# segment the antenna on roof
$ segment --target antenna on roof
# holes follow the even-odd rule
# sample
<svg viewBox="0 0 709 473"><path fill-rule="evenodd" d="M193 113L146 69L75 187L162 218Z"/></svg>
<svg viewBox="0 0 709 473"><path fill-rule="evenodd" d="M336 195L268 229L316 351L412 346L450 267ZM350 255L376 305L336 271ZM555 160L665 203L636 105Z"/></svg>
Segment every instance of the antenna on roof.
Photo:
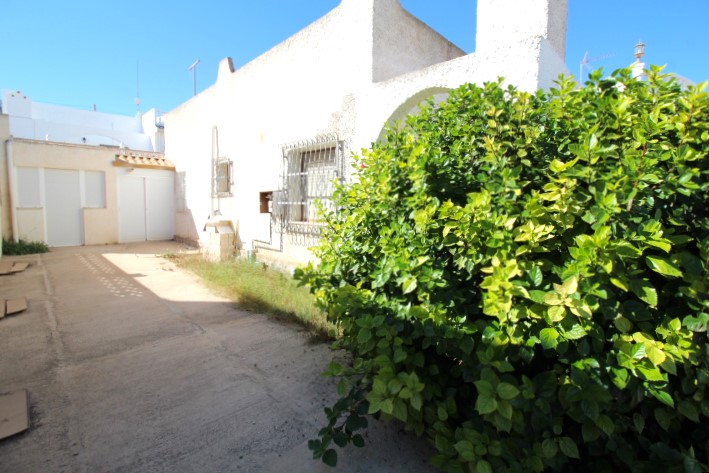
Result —
<svg viewBox="0 0 709 473"><path fill-rule="evenodd" d="M583 58L580 62L579 79L580 83L583 83L583 74L584 68L591 70L590 64L594 62L602 60L615 56L613 53L600 56L592 58L589 58L589 53L590 52L586 51Z"/></svg>
<svg viewBox="0 0 709 473"><path fill-rule="evenodd" d="M140 88L139 75L139 61L136 61L136 94L135 103L137 106L139 112L140 110L141 101L140 96L140 91L139 86Z"/></svg>
<svg viewBox="0 0 709 473"><path fill-rule="evenodd" d="M187 69L192 71L193 73L193 96L196 95L196 67L200 62L199 58Z"/></svg>

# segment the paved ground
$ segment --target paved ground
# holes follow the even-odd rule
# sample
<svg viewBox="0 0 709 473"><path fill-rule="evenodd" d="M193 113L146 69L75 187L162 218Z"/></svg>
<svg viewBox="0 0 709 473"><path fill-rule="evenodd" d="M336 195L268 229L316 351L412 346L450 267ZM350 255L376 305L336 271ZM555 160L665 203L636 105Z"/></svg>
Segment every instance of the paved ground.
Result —
<svg viewBox="0 0 709 473"><path fill-rule="evenodd" d="M433 472L426 459L430 451L425 443L400 430L397 425L372 422L367 435L369 448L350 448L340 454L340 465L334 470L312 460L306 444L323 424L322 407L334 399L333 383L319 375L332 356L327 345L313 344L299 328L272 321L262 315L240 311L205 289L198 280L157 255L181 250L174 242L57 249L46 255L3 258L31 262L26 272L0 278L0 298L27 296L29 311L0 320L0 393L26 388L30 391L31 430L0 442L0 470L4 472L133 472Z"/></svg>

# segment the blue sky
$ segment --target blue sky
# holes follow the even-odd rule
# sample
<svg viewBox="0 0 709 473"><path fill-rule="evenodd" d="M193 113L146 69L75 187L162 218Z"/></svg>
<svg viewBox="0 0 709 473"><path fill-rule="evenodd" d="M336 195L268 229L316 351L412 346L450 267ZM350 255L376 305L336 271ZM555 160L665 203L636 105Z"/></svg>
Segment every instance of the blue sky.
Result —
<svg viewBox="0 0 709 473"><path fill-rule="evenodd" d="M95 104L99 111L133 115L137 110L135 99L139 89L142 111L154 107L167 112L190 98L193 90L192 74L187 68L198 59L197 90L203 90L214 82L219 61L230 55L238 68L311 23L339 4L339 0L212 0L207 3L159 0L124 0L120 2L73 0L3 0L0 42L0 89L20 90L36 101L89 109ZM593 68L602 67L608 72L633 62L633 46L639 39L647 44L646 62L667 65L667 69L697 82L709 80L709 57L706 30L709 17L709 0L569 0L569 11L566 62L571 72L577 76L581 60L587 50ZM400 0L403 6L467 52L475 51L476 0Z"/></svg>

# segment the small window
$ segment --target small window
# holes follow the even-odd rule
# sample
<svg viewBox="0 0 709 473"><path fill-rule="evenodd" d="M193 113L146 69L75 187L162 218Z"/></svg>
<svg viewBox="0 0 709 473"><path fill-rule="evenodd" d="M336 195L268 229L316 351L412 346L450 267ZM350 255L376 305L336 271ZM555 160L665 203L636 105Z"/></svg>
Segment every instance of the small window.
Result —
<svg viewBox="0 0 709 473"><path fill-rule="evenodd" d="M17 185L17 208L38 208L42 206L40 192L40 168L16 167Z"/></svg>
<svg viewBox="0 0 709 473"><path fill-rule="evenodd" d="M233 176L232 177L233 165L233 161L223 158L221 158L215 162L214 169L213 196L216 197L228 197L232 196Z"/></svg>
<svg viewBox="0 0 709 473"><path fill-rule="evenodd" d="M88 208L106 208L105 189L105 173L102 171L84 171L84 185L85 207Z"/></svg>

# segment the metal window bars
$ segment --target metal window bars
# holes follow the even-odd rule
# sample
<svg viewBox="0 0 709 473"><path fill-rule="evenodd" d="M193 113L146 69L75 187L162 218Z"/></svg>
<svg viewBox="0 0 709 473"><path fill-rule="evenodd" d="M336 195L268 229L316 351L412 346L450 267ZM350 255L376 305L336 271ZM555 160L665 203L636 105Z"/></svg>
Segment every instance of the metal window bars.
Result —
<svg viewBox="0 0 709 473"><path fill-rule="evenodd" d="M331 200L336 181L340 181L343 176L343 144L335 134L326 134L282 146L283 159L282 182L280 191L274 192L273 217L280 220L282 231L288 235L292 243L306 245L314 243L320 235L321 226L318 215L318 205L325 210L333 209Z"/></svg>

